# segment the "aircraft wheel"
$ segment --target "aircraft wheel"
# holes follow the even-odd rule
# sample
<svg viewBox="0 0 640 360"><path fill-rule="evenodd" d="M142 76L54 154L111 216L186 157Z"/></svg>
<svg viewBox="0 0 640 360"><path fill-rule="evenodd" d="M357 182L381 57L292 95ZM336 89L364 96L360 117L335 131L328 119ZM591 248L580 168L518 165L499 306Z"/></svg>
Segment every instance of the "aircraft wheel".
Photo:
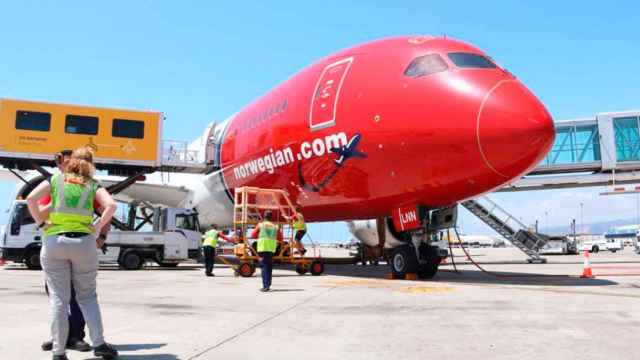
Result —
<svg viewBox="0 0 640 360"><path fill-rule="evenodd" d="M26 255L24 257L24 263L27 267L28 269L35 270L41 270L40 255L40 250L38 249L33 249L28 251Z"/></svg>
<svg viewBox="0 0 640 360"><path fill-rule="evenodd" d="M391 255L390 264L392 273L394 277L404 278L407 273L413 273L417 272L418 268L418 261L415 252L412 247L408 246L401 246L394 248Z"/></svg>
<svg viewBox="0 0 640 360"><path fill-rule="evenodd" d="M431 279L435 276L437 272L439 267L439 263L430 263L426 264L422 264L419 268L417 274L420 279Z"/></svg>
<svg viewBox="0 0 640 360"><path fill-rule="evenodd" d="M304 275L309 271L309 267L302 264L296 264L296 272L300 275Z"/></svg>
<svg viewBox="0 0 640 360"><path fill-rule="evenodd" d="M324 271L324 263L318 260L315 260L311 263L310 267L310 271L313 276L317 276L321 275Z"/></svg>
<svg viewBox="0 0 640 360"><path fill-rule="evenodd" d="M237 272L238 272L240 276L245 277L252 277L256 269L254 264L246 262L239 265Z"/></svg>
<svg viewBox="0 0 640 360"><path fill-rule="evenodd" d="M430 279L434 277L438 271L439 265L442 261L442 258L438 254L437 247L432 246L420 247L421 254L424 259L426 259L426 263L420 264L419 265L417 274L419 278L424 279Z"/></svg>

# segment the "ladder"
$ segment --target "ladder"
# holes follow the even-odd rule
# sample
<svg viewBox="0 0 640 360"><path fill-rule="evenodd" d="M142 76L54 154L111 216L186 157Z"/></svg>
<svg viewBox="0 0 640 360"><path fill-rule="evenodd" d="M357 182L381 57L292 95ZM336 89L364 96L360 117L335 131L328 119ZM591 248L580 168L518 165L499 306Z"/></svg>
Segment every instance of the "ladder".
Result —
<svg viewBox="0 0 640 360"><path fill-rule="evenodd" d="M516 218L487 197L481 197L476 199L464 201L460 204L523 252L529 257L527 261L531 263L546 263L546 259L542 258L538 253L539 249L545 245L547 241L547 237L528 230L526 226Z"/></svg>

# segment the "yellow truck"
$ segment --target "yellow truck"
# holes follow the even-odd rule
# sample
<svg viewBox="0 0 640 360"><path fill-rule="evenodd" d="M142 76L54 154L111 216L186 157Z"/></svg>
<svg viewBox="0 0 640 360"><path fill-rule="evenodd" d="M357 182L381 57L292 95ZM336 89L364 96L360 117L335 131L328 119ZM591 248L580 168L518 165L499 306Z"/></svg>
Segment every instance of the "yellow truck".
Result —
<svg viewBox="0 0 640 360"><path fill-rule="evenodd" d="M18 100L0 98L0 122L2 130L0 134L0 164L9 168L29 168L32 163L43 165L53 165L53 155L63 149L73 149L84 146L92 148L94 152L94 159L97 168L123 174L144 169L159 169L163 167L163 153L162 132L163 112L141 111ZM175 160L175 150L172 146L171 151ZM186 161L187 154L179 157Z"/></svg>

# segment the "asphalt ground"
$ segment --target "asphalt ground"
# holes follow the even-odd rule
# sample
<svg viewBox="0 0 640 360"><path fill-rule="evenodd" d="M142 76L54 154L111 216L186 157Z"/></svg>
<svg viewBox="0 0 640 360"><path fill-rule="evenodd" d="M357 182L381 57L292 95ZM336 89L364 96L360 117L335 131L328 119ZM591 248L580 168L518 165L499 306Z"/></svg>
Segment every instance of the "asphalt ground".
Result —
<svg viewBox="0 0 640 360"><path fill-rule="evenodd" d="M214 278L205 277L201 264L186 264L172 270L152 266L140 271L123 271L111 266L102 266L99 276L99 299L104 317L106 338L118 348L122 359L188 360L193 359L465 359L640 359L640 347L637 340L640 333L640 257L628 248L615 254L601 252L591 256L595 279L579 278L583 268L581 255L547 256L548 264L526 264L523 255L513 248L493 249L471 249L472 258L489 272L483 272L469 262L459 249L455 249L458 274L449 261L432 281L387 280L387 266L329 266L323 276L299 276L289 267L275 269L272 293L261 293L259 271L251 278L236 277L228 266L216 265ZM21 265L9 264L0 270L0 359L51 359L51 354L40 351L40 343L48 338L48 304L41 272L28 270ZM93 359L92 354L69 351L69 359ZM340 250L326 250L325 254L341 256Z"/></svg>

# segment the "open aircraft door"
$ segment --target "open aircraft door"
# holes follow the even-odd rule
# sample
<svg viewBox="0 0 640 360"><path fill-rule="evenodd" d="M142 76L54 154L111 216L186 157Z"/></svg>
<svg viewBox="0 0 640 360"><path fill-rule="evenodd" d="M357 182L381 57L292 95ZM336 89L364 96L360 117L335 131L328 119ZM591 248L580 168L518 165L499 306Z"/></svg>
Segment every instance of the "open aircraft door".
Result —
<svg viewBox="0 0 640 360"><path fill-rule="evenodd" d="M309 118L311 132L335 125L336 121L336 115L339 97L342 86L353 61L353 57L349 57L329 64L323 69L316 85L311 102Z"/></svg>

